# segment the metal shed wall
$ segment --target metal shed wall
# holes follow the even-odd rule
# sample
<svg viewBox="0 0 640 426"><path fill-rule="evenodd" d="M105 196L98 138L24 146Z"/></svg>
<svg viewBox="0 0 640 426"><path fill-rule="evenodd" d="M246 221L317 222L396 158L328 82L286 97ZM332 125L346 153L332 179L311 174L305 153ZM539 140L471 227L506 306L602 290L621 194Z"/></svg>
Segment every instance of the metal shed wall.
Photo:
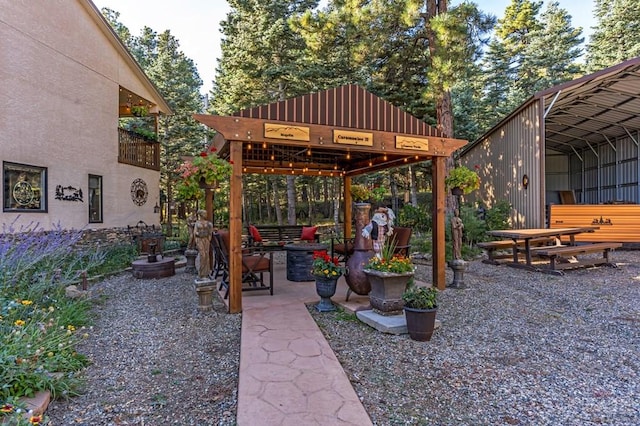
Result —
<svg viewBox="0 0 640 426"><path fill-rule="evenodd" d="M481 189L464 197L466 202L481 202L490 207L503 198L512 205L510 221L514 228L533 228L544 227L543 195L545 190L543 157L541 147L541 136L544 130L541 126L541 100L533 100L519 111L494 129L468 151L461 160L466 167L478 170L481 181ZM523 175L527 175L530 183L526 190L523 186Z"/></svg>
<svg viewBox="0 0 640 426"><path fill-rule="evenodd" d="M639 132L635 132L633 137L625 137L592 145L592 149L585 149L577 154L570 155L571 187L575 190L577 202L588 204L611 203L638 203L640 199L638 180L640 164L640 150L638 146Z"/></svg>

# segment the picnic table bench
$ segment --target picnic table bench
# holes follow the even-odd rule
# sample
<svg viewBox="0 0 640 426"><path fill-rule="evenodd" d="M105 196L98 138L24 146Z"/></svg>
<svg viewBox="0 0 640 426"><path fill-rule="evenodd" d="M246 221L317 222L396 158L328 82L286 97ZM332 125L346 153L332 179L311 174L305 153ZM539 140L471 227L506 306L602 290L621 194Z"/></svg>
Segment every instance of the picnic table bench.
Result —
<svg viewBox="0 0 640 426"><path fill-rule="evenodd" d="M549 258L550 264L548 268L549 272L556 272L562 275L562 270L586 266L592 266L603 265L613 267L618 267L615 263L610 262L609 255L611 250L622 247L622 243L600 242L602 243L594 243L569 246L551 246L547 248L537 249L535 253L540 257ZM565 263L558 262L563 258L585 254L597 253L602 251L602 258L582 259Z"/></svg>
<svg viewBox="0 0 640 426"><path fill-rule="evenodd" d="M488 264L499 265L498 260L512 258L513 256L513 249L514 241L510 239L506 240L500 240L485 242L480 242L475 245L485 250L488 258L481 261ZM541 237L539 238L534 238L530 240L530 245L536 247L549 245L555 243L555 238L551 237ZM524 248L525 244L524 240L517 241L517 249ZM510 249L510 253L500 254L495 253L498 251L506 251Z"/></svg>

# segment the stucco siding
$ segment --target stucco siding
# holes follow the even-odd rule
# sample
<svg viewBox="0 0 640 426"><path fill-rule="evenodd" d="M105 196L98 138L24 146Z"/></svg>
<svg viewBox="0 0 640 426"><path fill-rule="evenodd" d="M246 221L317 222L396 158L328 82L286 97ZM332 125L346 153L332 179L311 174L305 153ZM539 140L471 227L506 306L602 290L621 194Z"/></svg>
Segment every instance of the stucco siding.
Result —
<svg viewBox="0 0 640 426"><path fill-rule="evenodd" d="M464 155L462 161L467 167L478 170L481 180L481 188L465 198L468 202L481 202L490 207L500 200L507 200L511 206L511 223L514 228L537 227L545 226L541 210L541 194L544 190L543 167L540 150L540 111L538 102L531 102L526 107L496 128ZM523 175L528 177L530 184L526 190L523 186Z"/></svg>
<svg viewBox="0 0 640 426"><path fill-rule="evenodd" d="M153 207L158 197L159 172L118 163L118 102L120 85L150 99L154 98L106 35L84 4L85 0L53 1L38 0L29 2L0 0L0 131L0 160L47 168L47 212L0 212L0 223L26 225L35 222L46 229L58 223L66 228L134 226L140 219L151 225L158 222L158 215L153 213ZM88 224L88 174L103 176L103 223ZM142 178L147 184L149 193L146 205L138 207L131 201L130 186L135 178ZM84 201L66 201L54 199L56 185L80 188L84 194Z"/></svg>

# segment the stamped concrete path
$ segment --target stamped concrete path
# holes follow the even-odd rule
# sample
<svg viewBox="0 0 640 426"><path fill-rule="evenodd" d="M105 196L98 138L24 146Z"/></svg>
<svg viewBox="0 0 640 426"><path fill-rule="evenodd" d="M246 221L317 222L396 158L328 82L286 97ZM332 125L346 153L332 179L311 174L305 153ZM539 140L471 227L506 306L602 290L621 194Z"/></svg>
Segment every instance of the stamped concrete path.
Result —
<svg viewBox="0 0 640 426"><path fill-rule="evenodd" d="M243 305L239 383L238 394L237 421L239 426L264 425L372 425L371 421L341 366L317 325L307 310L305 303L319 301L314 282L291 282L286 280L284 266L275 261L276 267L274 278L274 295L270 296L267 292L243 292ZM341 277L334 302L344 302L347 286ZM368 297L351 296L349 306L368 305Z"/></svg>

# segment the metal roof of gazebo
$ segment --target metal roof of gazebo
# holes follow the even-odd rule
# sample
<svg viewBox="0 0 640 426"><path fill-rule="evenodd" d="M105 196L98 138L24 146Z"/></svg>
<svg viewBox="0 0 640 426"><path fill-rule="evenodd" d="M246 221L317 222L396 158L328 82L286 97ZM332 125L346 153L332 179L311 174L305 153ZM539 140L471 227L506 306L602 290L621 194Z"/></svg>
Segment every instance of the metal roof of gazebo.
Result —
<svg viewBox="0 0 640 426"><path fill-rule="evenodd" d="M434 128L356 85L348 85L239 111L232 116L194 115L195 119L217 131L213 141L220 157L230 160L233 165L230 200L230 232L232 239L230 282L230 312L241 312L241 228L241 173L312 175L344 177L344 205L351 205L350 187L351 177L389 168L430 160L433 164L433 216L434 230L433 234L434 284L444 290L444 231L445 197L444 186L445 160L456 150L464 146L466 141L447 138ZM350 232L351 212L345 209L345 231Z"/></svg>

